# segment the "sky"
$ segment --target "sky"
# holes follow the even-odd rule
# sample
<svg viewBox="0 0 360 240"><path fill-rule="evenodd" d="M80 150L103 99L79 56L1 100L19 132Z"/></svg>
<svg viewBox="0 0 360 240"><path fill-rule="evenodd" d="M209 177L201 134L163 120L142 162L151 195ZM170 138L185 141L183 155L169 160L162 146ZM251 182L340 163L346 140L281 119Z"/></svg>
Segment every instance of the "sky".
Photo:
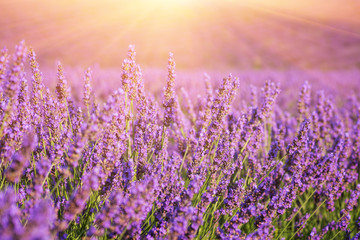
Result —
<svg viewBox="0 0 360 240"><path fill-rule="evenodd" d="M168 53L173 51L178 68L189 69L207 68L212 69L287 69L291 68L308 69L345 69L360 68L360 16L360 1L350 0L345 3L340 0L314 0L292 1L278 0L268 1L254 0L250 1L176 0L169 1L161 0L136 0L132 1L112 0L65 0L61 1L21 0L1 0L0 5L0 47L6 47L12 51L17 43L22 40L34 48L42 65L54 66L59 59L65 65L85 67L89 65L98 64L104 68L119 68L129 45L134 43L137 53L137 58L141 65L147 67L166 67Z"/></svg>

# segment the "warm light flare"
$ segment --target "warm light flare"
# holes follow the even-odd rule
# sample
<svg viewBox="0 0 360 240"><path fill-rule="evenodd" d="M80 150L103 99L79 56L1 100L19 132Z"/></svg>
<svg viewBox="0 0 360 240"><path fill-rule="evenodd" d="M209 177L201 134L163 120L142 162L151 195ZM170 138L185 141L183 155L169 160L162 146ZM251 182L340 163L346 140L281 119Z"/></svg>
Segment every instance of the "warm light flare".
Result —
<svg viewBox="0 0 360 240"><path fill-rule="evenodd" d="M175 5L181 5L195 3L200 1L193 0L150 0L152 1L146 0L142 0L143 4L160 4L168 6Z"/></svg>
<svg viewBox="0 0 360 240"><path fill-rule="evenodd" d="M360 39L358 11L359 13L360 5L353 1L349 6L337 0L310 0L296 1L276 0L272 1L260 0L160 0L78 0L48 1L28 0L0 1L2 12L0 19L0 38L5 45L12 46L13 42L24 40L38 50L39 59L50 65L60 59L66 64L82 65L87 66L93 63L98 63L104 66L119 66L125 54L126 46L135 44L140 53L138 58L141 63L152 66L164 66L169 51L174 52L179 67L219 67L220 64L227 67L297 66L306 67L320 64L326 66L355 65L359 60L358 39ZM327 52L337 44L344 46L331 53L337 55L330 59L318 53Z"/></svg>

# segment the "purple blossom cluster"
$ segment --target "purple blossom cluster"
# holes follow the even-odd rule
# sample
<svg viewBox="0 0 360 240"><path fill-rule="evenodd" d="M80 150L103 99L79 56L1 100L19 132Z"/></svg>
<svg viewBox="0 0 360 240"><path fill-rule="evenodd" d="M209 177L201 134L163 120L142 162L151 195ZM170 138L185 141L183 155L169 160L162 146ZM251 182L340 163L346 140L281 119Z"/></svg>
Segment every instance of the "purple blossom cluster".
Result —
<svg viewBox="0 0 360 240"><path fill-rule="evenodd" d="M91 69L87 69L83 79L84 87L82 98L73 98L62 64L58 63L56 91L46 88L34 51L21 42L12 55L5 49L0 52L0 174L0 239L259 239L303 238L310 239L336 238L359 239L360 153L360 95L349 98L341 107L321 91L313 93L307 81L299 91L296 112L290 113L276 100L281 93L279 85L268 80L259 91L251 85L251 102L240 103L236 97L239 88L243 88L240 79L229 74L216 89L209 76L205 75L205 94L194 101L185 88L177 92L174 55L170 54L168 62L168 77L162 100L146 92L141 69L137 63L134 45L130 46L128 56L123 62L120 77L122 86L104 99L95 96ZM26 70L29 66L31 70L30 77Z"/></svg>

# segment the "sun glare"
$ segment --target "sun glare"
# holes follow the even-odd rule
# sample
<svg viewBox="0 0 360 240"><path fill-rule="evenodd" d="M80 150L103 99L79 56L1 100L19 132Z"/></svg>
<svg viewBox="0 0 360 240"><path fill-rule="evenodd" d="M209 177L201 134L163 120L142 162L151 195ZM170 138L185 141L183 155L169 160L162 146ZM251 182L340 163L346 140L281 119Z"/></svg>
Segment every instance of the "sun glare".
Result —
<svg viewBox="0 0 360 240"><path fill-rule="evenodd" d="M190 8L204 4L204 3L214 1L212 0L140 0L136 2L138 3L137 4L142 7L155 7L159 9L171 9L175 10L180 11L184 8Z"/></svg>
<svg viewBox="0 0 360 240"><path fill-rule="evenodd" d="M161 4L169 6L189 4L195 3L200 1L198 0L150 0L152 1L146 0L142 0L143 3L150 4Z"/></svg>

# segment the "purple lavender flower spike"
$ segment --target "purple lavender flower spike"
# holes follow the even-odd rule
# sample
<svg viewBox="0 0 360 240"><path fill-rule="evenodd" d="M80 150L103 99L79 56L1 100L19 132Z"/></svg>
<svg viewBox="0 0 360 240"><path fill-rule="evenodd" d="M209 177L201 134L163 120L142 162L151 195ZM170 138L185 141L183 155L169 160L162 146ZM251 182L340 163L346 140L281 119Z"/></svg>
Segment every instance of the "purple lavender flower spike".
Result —
<svg viewBox="0 0 360 240"><path fill-rule="evenodd" d="M16 204L16 195L13 189L9 188L4 192L0 192L0 229L0 238L7 240L16 239L20 239L23 234L24 229L20 221L21 217L21 213L19 209Z"/></svg>

